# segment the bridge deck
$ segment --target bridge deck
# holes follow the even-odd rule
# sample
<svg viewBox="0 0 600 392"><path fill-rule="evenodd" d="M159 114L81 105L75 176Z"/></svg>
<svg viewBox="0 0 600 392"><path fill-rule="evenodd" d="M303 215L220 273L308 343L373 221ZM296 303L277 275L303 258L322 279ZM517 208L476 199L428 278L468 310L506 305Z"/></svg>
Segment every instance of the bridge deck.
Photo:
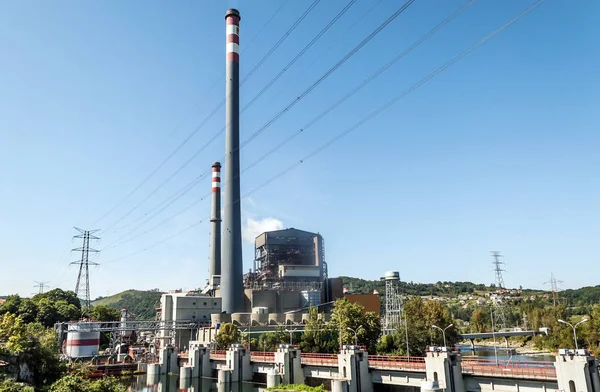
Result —
<svg viewBox="0 0 600 392"><path fill-rule="evenodd" d="M522 361L500 360L496 365L496 361L477 357L462 357L462 373L476 376L486 376L506 378L549 380L556 380L556 370L553 362L539 361ZM421 357L390 356L384 355L368 355L369 368L375 370L390 370L422 373L426 371L425 358ZM338 367L338 354L301 353L301 363L308 366L325 367ZM274 363L275 357L274 352L251 352L251 362L268 363ZM224 361L226 357L226 352L222 350L213 350L210 355L212 360Z"/></svg>

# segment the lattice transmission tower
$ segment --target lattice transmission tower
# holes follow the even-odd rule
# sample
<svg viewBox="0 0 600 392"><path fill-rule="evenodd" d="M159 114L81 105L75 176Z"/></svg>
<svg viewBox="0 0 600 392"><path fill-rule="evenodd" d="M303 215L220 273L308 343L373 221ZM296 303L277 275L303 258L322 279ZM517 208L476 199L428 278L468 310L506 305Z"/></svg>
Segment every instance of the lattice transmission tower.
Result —
<svg viewBox="0 0 600 392"><path fill-rule="evenodd" d="M559 298L558 297L558 293L560 290L558 286L559 283L563 283L563 281L559 280L558 280L554 277L553 273L551 273L551 277L549 281L544 282L545 285L550 283L553 296L553 304L555 308L556 306Z"/></svg>
<svg viewBox="0 0 600 392"><path fill-rule="evenodd" d="M492 251L491 253L494 260L492 263L494 266L496 282L497 294L493 302L494 307L493 316L494 329L500 330L507 327L506 314L506 306L504 302L501 298L497 298L499 294L503 293L505 286L502 274L505 270L501 267L505 264L502 260L502 255L497 251Z"/></svg>
<svg viewBox="0 0 600 392"><path fill-rule="evenodd" d="M384 278L386 285L385 308L386 312L385 314L384 329L388 331L394 331L398 329L402 320L402 312L403 308L402 299L400 292L400 276L398 271L387 271Z"/></svg>
<svg viewBox="0 0 600 392"><path fill-rule="evenodd" d="M97 250L90 248L90 239L97 240L101 238L91 235L100 230L83 230L76 227L75 228L80 234L73 237L74 238L79 238L83 239L83 245L79 248L72 249L72 251L81 251L81 260L75 261L69 264L79 264L79 271L75 291L79 299L83 298L84 302L82 308L83 311L89 313L90 307L89 266L99 264L97 263L89 261L89 252L99 252ZM83 276L83 285L81 284Z"/></svg>
<svg viewBox="0 0 600 392"><path fill-rule="evenodd" d="M44 289L48 287L48 285L46 285L50 282L46 281L40 282L39 281L35 281L35 283L37 283L34 287L39 289L38 294L42 294L44 293Z"/></svg>

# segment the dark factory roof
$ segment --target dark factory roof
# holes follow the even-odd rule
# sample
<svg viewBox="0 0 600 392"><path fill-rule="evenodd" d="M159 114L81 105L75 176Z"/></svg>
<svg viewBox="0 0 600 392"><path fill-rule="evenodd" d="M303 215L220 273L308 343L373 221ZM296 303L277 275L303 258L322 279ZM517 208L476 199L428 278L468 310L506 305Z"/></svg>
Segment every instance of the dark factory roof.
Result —
<svg viewBox="0 0 600 392"><path fill-rule="evenodd" d="M316 233L314 233L293 228L289 228L287 229L271 231L260 234L257 238L265 234L269 237L275 237L279 236L286 237L294 236L305 237L313 237L319 235Z"/></svg>

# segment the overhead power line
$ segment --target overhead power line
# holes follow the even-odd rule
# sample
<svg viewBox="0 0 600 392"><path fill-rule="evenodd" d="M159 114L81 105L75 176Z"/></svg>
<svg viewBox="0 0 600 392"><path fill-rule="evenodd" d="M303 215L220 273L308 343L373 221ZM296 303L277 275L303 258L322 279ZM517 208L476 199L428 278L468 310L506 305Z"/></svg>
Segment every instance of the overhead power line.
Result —
<svg viewBox="0 0 600 392"><path fill-rule="evenodd" d="M242 109L240 114L242 114L254 103L309 49L347 12L357 0L352 0L303 48L303 49L246 105ZM148 200L193 161L226 130L225 125L221 130L214 135L198 150L189 158L172 174L163 181L140 202L138 203L109 227L105 229L107 231L126 218ZM287 37L314 8L320 0L316 0L273 47L257 65L255 69L263 63L266 59ZM201 127L224 105L225 101L224 99L203 122L200 126ZM242 84L250 77L253 71L240 83ZM200 177L210 174L210 169L201 175Z"/></svg>
<svg viewBox="0 0 600 392"><path fill-rule="evenodd" d="M172 151L167 156L163 161L145 177L123 198L118 202L103 215L92 224L95 225L112 213L134 194L167 163L175 156L218 111L224 106L226 99L220 102L200 124ZM311 5L294 23L286 32L278 42L274 45L275 49L271 48L267 53L252 70L242 81L241 84L248 80L249 78L284 41L299 24L303 21L321 0L315 0ZM135 206L121 217L109 227L113 227L128 216L139 207L139 206L149 198L145 198L143 202ZM156 189L152 193L152 195L172 178L174 174L165 181ZM219 135L217 133L203 149ZM180 172L182 168L177 170L176 174ZM217 84L215 83L209 91Z"/></svg>
<svg viewBox="0 0 600 392"><path fill-rule="evenodd" d="M417 47L458 16L465 10L478 0L470 0L441 22L386 64L333 104L312 119L302 127L271 149L243 169L242 173L249 170L300 135L348 99L353 96L404 57Z"/></svg>
<svg viewBox="0 0 600 392"><path fill-rule="evenodd" d="M526 15L542 4L546 0L538 0L526 9L486 36L479 41L455 56L447 62L392 99L387 102L356 123L322 145L298 161L273 176L267 181L243 195L242 198L246 197L255 192L263 188L319 153L366 123L429 81L465 57L476 49L483 45L498 34L521 19ZM110 260L107 264L142 253L184 233L192 229L200 224L208 218L205 218L184 228L171 236L162 239L136 252Z"/></svg>
<svg viewBox="0 0 600 392"><path fill-rule="evenodd" d="M285 107L275 116L260 128L249 138L241 144L240 148L243 148L250 143L263 132L276 122L281 117L305 97L310 94L313 90L331 75L349 59L354 56L357 52L376 36L387 26L393 21L411 5L417 0L408 0L395 12L349 52L339 61L289 104Z"/></svg>

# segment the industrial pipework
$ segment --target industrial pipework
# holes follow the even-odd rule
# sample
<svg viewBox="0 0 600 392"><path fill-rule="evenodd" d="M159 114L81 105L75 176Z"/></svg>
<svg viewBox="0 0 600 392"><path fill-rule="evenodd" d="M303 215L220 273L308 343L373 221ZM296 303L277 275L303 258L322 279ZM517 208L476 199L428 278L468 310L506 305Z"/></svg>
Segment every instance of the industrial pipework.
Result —
<svg viewBox="0 0 600 392"><path fill-rule="evenodd" d="M221 275L221 164L215 161L212 165L212 204L210 224L211 229L210 240L210 257L209 276L212 280L215 275Z"/></svg>
<svg viewBox="0 0 600 392"><path fill-rule="evenodd" d="M226 148L224 210L224 222L223 245L221 272L221 286L222 310L227 313L243 312L244 308L242 277L243 273L242 250L241 220L240 179L239 125L239 32L240 12L235 9L229 9L226 13Z"/></svg>

